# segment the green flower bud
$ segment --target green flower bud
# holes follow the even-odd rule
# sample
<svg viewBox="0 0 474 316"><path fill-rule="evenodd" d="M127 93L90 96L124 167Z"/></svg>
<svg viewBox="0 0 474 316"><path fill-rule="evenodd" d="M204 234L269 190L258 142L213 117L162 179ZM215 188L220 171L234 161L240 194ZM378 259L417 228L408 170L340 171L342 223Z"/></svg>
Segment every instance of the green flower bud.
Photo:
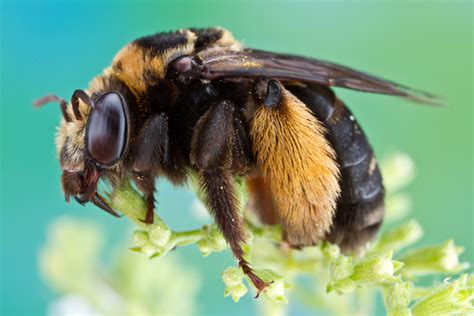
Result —
<svg viewBox="0 0 474 316"><path fill-rule="evenodd" d="M454 315L474 313L474 288L468 284L468 279L467 275L463 275L457 280L451 283L447 283L435 289L425 297L414 305L412 311L414 316L425 316L448 315Z"/></svg>
<svg viewBox="0 0 474 316"><path fill-rule="evenodd" d="M156 257L160 252L153 244L149 243L147 243L141 247L141 252L147 256L149 258Z"/></svg>
<svg viewBox="0 0 474 316"><path fill-rule="evenodd" d="M411 312L408 306L411 300L412 290L412 285L408 282L396 282L388 287L385 291L385 305L387 309L388 315L411 315Z"/></svg>
<svg viewBox="0 0 474 316"><path fill-rule="evenodd" d="M464 252L464 248L456 246L452 240L448 240L442 245L428 247L411 251L400 259L406 264L403 270L403 274L410 275L440 273L457 273L469 267L469 263L459 263L459 255Z"/></svg>
<svg viewBox="0 0 474 316"><path fill-rule="evenodd" d="M244 296L248 291L247 287L243 283L243 279L244 275L240 268L234 267L229 267L221 275L226 287L224 291L224 296L231 296L234 302L238 302L242 296Z"/></svg>
<svg viewBox="0 0 474 316"><path fill-rule="evenodd" d="M210 247L213 252L221 252L226 249L227 245L226 241L220 232L216 229L215 229L210 232L209 237Z"/></svg>
<svg viewBox="0 0 474 316"><path fill-rule="evenodd" d="M247 287L242 283L241 283L234 286L226 287L224 291L224 296L226 297L230 295L234 301L235 302L237 303L240 299L240 298L244 296L248 291Z"/></svg>
<svg viewBox="0 0 474 316"><path fill-rule="evenodd" d="M339 281L348 278L350 278L354 272L354 268L353 259L354 258L342 255L333 262L330 267L330 272L331 280L335 281Z"/></svg>
<svg viewBox="0 0 474 316"><path fill-rule="evenodd" d="M288 303L288 302L285 295L285 284L282 278L281 279L275 280L268 287L265 292L265 294L270 300L281 303Z"/></svg>
<svg viewBox="0 0 474 316"><path fill-rule="evenodd" d="M423 231L421 227L415 220L412 220L383 234L376 246L373 252L377 252L383 250L390 249L395 251L405 247L414 243L420 239L423 234Z"/></svg>
<svg viewBox="0 0 474 316"><path fill-rule="evenodd" d="M207 236L201 239L196 243L203 256L207 256L213 252L221 252L226 249L227 245L226 241L218 229L214 226L209 227L205 226L203 229Z"/></svg>
<svg viewBox="0 0 474 316"><path fill-rule="evenodd" d="M348 256L340 255L330 266L330 281L326 289L327 293L335 291L339 294L347 292L351 292L355 287L355 282L351 278L354 272L354 267L353 258Z"/></svg>
<svg viewBox="0 0 474 316"><path fill-rule="evenodd" d="M358 284L363 284L390 283L398 281L400 277L395 277L393 274L403 266L403 262L396 261L392 260L393 251L388 251L381 254L370 256L364 259L354 267L354 272L351 278L353 280Z"/></svg>
<svg viewBox="0 0 474 316"><path fill-rule="evenodd" d="M384 158L381 165L382 173L384 176L384 185L388 192L395 192L401 189L407 185L413 180L415 172L415 166L413 161L408 155L401 153L396 153L385 159Z"/></svg>
<svg viewBox="0 0 474 316"><path fill-rule="evenodd" d="M338 246L336 245L331 244L327 244L322 247L323 255L324 255L326 259L331 260L331 261L334 260L340 256L340 250Z"/></svg>
<svg viewBox="0 0 474 316"><path fill-rule="evenodd" d="M203 256L206 257L211 253L212 253L211 247L211 243L209 239L207 238L203 238L197 242L197 246Z"/></svg>
<svg viewBox="0 0 474 316"><path fill-rule="evenodd" d="M412 207L412 201L409 195L404 193L398 193L394 194L387 195L385 202L385 206L386 212L384 221L394 222L403 218L411 211Z"/></svg>
<svg viewBox="0 0 474 316"><path fill-rule="evenodd" d="M133 237L133 241L134 243L137 247L141 247L150 242L150 240L149 236L147 232L142 230L138 230L134 232Z"/></svg>
<svg viewBox="0 0 474 316"><path fill-rule="evenodd" d="M258 276L269 285L263 292L263 295L270 300L274 302L281 303L288 303L286 296L286 291L292 287L285 282L284 278L280 275L271 270L266 269L258 271Z"/></svg>
<svg viewBox="0 0 474 316"><path fill-rule="evenodd" d="M329 293L333 291L341 295L341 294L348 293L352 292L355 288L356 284L352 279L348 278L346 279L340 280L336 282L332 282L327 285L326 292Z"/></svg>
<svg viewBox="0 0 474 316"><path fill-rule="evenodd" d="M240 268L234 267L228 267L222 274L222 278L226 286L234 286L241 283L244 276L244 275Z"/></svg>
<svg viewBox="0 0 474 316"><path fill-rule="evenodd" d="M150 227L149 236L151 241L155 246L159 247L163 247L167 244L170 239L171 235L171 231L168 226L164 223L163 222L160 222L153 224L151 228Z"/></svg>

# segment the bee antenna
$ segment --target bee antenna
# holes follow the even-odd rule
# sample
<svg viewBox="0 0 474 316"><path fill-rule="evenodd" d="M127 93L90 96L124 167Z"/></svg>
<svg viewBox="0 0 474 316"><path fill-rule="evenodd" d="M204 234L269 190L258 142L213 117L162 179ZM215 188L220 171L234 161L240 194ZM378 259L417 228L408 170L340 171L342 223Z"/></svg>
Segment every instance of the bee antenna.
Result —
<svg viewBox="0 0 474 316"><path fill-rule="evenodd" d="M67 112L67 102L63 99L55 95L48 95L36 100L33 102L33 106L38 107L40 107L48 103L55 102L55 103L59 103L62 113L63 116L67 123L72 121L70 117Z"/></svg>
<svg viewBox="0 0 474 316"><path fill-rule="evenodd" d="M75 90L71 98L72 109L75 117L77 118L75 119L81 120L82 119L82 115L79 110L79 99L81 100L88 105L88 106L93 107L93 103L89 96L88 97L87 93L82 90Z"/></svg>

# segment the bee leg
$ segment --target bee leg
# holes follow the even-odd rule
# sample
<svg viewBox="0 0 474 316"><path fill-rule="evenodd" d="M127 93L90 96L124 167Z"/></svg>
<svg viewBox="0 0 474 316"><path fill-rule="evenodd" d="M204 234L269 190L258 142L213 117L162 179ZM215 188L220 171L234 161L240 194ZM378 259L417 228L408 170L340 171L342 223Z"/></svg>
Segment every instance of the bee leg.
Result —
<svg viewBox="0 0 474 316"><path fill-rule="evenodd" d="M135 149L135 159L132 164L133 176L135 182L140 190L143 194L146 201L147 209L146 218L142 221L148 224L152 224L154 215L153 211L155 206L155 201L154 197L155 187L154 183L157 172L163 172L168 175L176 183L184 182L185 176L181 169L175 167L171 162L168 122L168 116L164 113L160 113L149 117L141 129L138 136L137 146Z"/></svg>
<svg viewBox="0 0 474 316"><path fill-rule="evenodd" d="M147 119L139 133L137 144L135 150L135 159L132 166L132 170L139 173L143 173L162 168L169 160L169 142L168 119L165 113L160 113L162 114L153 115Z"/></svg>
<svg viewBox="0 0 474 316"><path fill-rule="evenodd" d="M143 194L145 199L147 210L146 214L145 219L141 220L143 222L147 224L153 224L154 220L154 215L155 201L154 197L155 187L155 177L150 170L149 172L143 173L134 172L133 179L136 184L138 188Z"/></svg>
<svg viewBox="0 0 474 316"><path fill-rule="evenodd" d="M200 185L205 197L205 204L215 219L217 225L227 241L242 270L249 278L257 289L260 294L268 285L254 273L249 264L244 258L242 246L245 242L245 235L243 219L238 210L231 169L232 165L232 154L234 150L230 144L235 144L234 107L230 101L222 101L209 109L200 119L196 125L192 140L191 163L198 168Z"/></svg>
<svg viewBox="0 0 474 316"><path fill-rule="evenodd" d="M233 179L230 173L222 170L216 170L212 171L200 171L200 183L206 197L206 204L215 219L217 225L223 234L229 245L234 255L237 259L242 270L249 278L257 289L257 295L267 287L266 283L254 273L248 262L244 258L244 253L241 245L245 243L245 235L242 218L237 209L237 203L234 190Z"/></svg>

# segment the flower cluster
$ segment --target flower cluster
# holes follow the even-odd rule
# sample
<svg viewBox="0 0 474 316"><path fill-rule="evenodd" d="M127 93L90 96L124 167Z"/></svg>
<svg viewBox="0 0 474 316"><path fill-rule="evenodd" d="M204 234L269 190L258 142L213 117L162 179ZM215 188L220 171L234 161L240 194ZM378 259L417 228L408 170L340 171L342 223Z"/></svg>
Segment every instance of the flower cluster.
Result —
<svg viewBox="0 0 474 316"><path fill-rule="evenodd" d="M262 226L250 218L245 218L251 237L249 243L244 247L245 257L251 263L259 277L270 284L258 301L262 312L271 315L283 315L290 295L315 308L342 314L352 313L363 314L370 313L376 291L381 291L388 315L438 315L474 312L474 279L472 275L464 274L453 281L448 281L428 288L417 286L418 277L429 275L455 275L469 268L469 263L459 261L463 249L450 240L438 245L404 251L422 237L424 229L413 219L383 232L377 241L364 255L353 257L342 254L337 246L325 243L299 250L288 247L281 239L281 228L277 226ZM153 225L147 225L140 220L146 213L145 203L142 197L127 181L108 195L110 204L139 226L133 235L134 251L142 253L149 258L162 257L175 247L195 244L204 256L225 250L227 246L225 240L215 225L206 225L199 229L182 232L172 231L156 213ZM382 166L388 192L386 222L393 222L408 211L411 199L400 190L412 180L414 172L414 165L409 156L398 154L388 158ZM254 286L246 278L239 267L229 267L221 274L225 285L224 294L237 302ZM237 192L242 206L246 203L246 192L244 182L237 180ZM45 266L52 276L55 268ZM310 281L301 283L302 278Z"/></svg>

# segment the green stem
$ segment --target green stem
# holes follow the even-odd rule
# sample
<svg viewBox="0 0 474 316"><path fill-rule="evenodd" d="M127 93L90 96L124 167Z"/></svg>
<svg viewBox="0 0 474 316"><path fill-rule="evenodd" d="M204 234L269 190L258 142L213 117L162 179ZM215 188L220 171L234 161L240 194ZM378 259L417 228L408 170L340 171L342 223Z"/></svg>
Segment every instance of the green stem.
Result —
<svg viewBox="0 0 474 316"><path fill-rule="evenodd" d="M204 233L203 229L198 229L194 230L181 232L173 232L171 239L171 241L175 243L177 247L178 246L183 246L196 243L200 240L205 237L205 233Z"/></svg>

